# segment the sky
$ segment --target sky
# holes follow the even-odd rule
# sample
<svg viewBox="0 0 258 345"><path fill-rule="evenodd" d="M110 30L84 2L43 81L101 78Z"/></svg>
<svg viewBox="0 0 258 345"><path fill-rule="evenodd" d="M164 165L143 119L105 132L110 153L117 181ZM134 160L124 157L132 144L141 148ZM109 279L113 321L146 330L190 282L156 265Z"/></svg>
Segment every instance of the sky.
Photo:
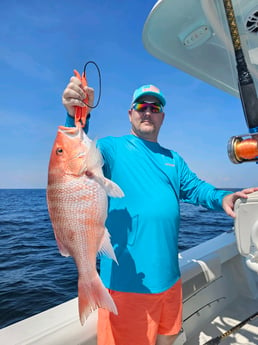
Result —
<svg viewBox="0 0 258 345"><path fill-rule="evenodd" d="M156 59L145 50L142 40L142 32L145 21L156 0L133 0L129 1L109 0L54 0L2 0L0 15L0 76L1 80L0 109L1 128L0 143L1 166L0 173L0 188L46 188L47 184L48 162L58 126L64 125L66 113L61 101L62 93L75 69L82 72L84 64L90 60L96 61L101 71L102 89L100 104L92 113L89 136L96 139L109 135L119 136L130 133L130 126L127 113L134 90L144 84L153 84L158 86L165 95L167 101L165 120L158 139L161 145L177 151L185 160L189 166L199 177L220 188L240 188L258 185L258 165L254 163L234 164L229 160L227 153L227 143L230 137L248 132L244 117L240 100L183 72ZM88 85L94 86L97 98L98 92L98 76L94 67L90 66L87 70Z"/></svg>

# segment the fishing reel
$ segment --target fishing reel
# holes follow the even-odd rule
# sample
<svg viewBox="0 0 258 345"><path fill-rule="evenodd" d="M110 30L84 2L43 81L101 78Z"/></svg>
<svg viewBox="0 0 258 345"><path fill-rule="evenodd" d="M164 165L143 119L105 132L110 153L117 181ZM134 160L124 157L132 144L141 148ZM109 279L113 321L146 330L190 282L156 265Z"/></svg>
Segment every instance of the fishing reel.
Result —
<svg viewBox="0 0 258 345"><path fill-rule="evenodd" d="M234 136L229 139L228 146L227 151L228 149L228 155L230 159L233 163L237 164L245 162L258 162L258 133L250 133L244 135Z"/></svg>

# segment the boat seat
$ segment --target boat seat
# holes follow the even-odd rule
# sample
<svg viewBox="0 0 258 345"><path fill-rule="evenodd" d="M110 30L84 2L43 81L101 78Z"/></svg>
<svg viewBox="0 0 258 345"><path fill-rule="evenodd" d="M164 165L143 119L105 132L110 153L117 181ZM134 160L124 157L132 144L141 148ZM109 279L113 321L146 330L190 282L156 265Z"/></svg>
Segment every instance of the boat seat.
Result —
<svg viewBox="0 0 258 345"><path fill-rule="evenodd" d="M191 296L210 283L221 276L221 264L220 259L218 255L214 253L204 256L199 259L192 259L185 265L181 268L181 272L183 287L183 296L184 300Z"/></svg>
<svg viewBox="0 0 258 345"><path fill-rule="evenodd" d="M235 222L234 226L238 249L241 255L246 257L246 263L249 268L254 271L258 273L258 192L255 192L248 195L248 199L238 199L235 204L235 211L236 215Z"/></svg>

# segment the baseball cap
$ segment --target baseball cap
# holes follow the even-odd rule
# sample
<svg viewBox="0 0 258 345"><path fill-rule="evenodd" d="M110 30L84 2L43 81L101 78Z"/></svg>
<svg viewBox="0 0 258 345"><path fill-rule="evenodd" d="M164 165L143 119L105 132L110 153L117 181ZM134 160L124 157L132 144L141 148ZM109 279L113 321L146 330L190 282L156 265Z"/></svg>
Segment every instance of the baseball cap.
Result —
<svg viewBox="0 0 258 345"><path fill-rule="evenodd" d="M144 85L135 90L133 95L132 104L136 102L139 98L145 95L150 95L155 97L158 98L162 105L165 106L166 102L166 101L163 94L162 93L156 86L150 84L148 85Z"/></svg>

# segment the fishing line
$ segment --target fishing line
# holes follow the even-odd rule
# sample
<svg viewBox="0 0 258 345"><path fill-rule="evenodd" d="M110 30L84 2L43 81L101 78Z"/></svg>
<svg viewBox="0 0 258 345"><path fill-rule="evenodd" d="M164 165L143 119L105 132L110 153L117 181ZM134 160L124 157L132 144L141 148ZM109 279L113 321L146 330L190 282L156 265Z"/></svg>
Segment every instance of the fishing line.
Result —
<svg viewBox="0 0 258 345"><path fill-rule="evenodd" d="M96 108L99 104L101 96L102 85L101 82L101 74L100 69L97 64L93 61L89 61L85 63L83 71L83 75L86 76L86 69L89 64L93 64L96 68L98 73L99 81L99 93L97 101L95 105L93 106L92 106L88 104L83 101L82 102L88 107L92 109Z"/></svg>

